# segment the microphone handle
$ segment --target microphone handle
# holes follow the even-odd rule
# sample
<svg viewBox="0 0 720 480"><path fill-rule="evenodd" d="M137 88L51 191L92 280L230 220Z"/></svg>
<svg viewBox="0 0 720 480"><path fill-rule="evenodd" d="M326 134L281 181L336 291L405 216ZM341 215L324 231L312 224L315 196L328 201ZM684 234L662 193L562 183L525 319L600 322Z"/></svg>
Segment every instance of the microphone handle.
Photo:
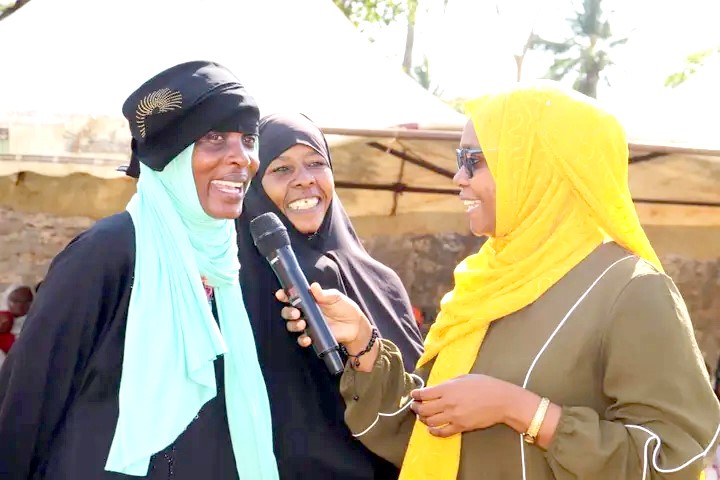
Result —
<svg viewBox="0 0 720 480"><path fill-rule="evenodd" d="M331 374L337 375L343 372L344 364L339 351L339 346L311 292L308 281L300 268L294 252L290 246L284 246L273 252L267 259L276 275L282 287L290 299L290 304L302 311L308 327L306 332L312 340L312 346L317 356L323 360Z"/></svg>

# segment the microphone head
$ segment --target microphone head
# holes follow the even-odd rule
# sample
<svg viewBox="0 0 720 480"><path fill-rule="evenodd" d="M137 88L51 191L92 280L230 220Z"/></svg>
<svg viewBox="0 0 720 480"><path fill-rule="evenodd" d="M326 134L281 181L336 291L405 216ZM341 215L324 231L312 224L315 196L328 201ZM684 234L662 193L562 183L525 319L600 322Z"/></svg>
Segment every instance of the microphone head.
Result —
<svg viewBox="0 0 720 480"><path fill-rule="evenodd" d="M254 218L250 223L250 230L253 241L256 247L264 257L269 256L272 252L290 244L290 240L285 226L275 213L271 212L267 212Z"/></svg>

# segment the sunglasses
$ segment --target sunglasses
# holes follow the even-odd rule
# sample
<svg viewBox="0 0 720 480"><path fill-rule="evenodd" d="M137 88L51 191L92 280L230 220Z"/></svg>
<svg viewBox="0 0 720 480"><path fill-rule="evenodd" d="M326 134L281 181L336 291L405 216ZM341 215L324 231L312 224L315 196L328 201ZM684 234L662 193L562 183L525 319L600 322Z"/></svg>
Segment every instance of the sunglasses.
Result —
<svg viewBox="0 0 720 480"><path fill-rule="evenodd" d="M475 165L483 160L483 154L482 149L470 148L460 148L456 150L457 162L458 170L464 167L470 178L472 178L475 169Z"/></svg>

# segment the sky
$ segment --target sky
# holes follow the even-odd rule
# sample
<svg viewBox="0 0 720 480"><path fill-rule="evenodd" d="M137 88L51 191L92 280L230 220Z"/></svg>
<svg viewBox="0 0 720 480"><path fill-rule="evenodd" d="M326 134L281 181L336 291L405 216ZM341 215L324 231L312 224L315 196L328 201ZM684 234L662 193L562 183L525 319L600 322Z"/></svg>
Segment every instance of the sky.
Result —
<svg viewBox="0 0 720 480"><path fill-rule="evenodd" d="M676 89L667 89L663 84L668 75L682 69L687 54L720 45L720 29L716 26L720 13L720 0L677 0L662 2L650 0L603 0L603 7L610 17L611 25L616 34L629 37L629 42L614 53L615 65L607 70L611 87L601 85L598 99L623 119L629 129L641 137L662 137L670 141L689 141L720 145L718 118L716 112L720 112L720 59L716 59L685 85ZM515 80L514 52L520 48L531 29L545 38L561 40L568 31L565 19L573 13L573 0L500 0L493 2L470 0L449 0L447 10L443 13L442 0L420 0L425 7L418 18L415 53L417 64L427 54L432 81L439 86L446 98L477 96L488 90ZM405 34L403 24L392 27L366 31L374 40L374 48L401 64ZM531 51L527 54L523 67L523 79L541 78L552 60L542 53ZM501 16L495 11L498 4Z"/></svg>

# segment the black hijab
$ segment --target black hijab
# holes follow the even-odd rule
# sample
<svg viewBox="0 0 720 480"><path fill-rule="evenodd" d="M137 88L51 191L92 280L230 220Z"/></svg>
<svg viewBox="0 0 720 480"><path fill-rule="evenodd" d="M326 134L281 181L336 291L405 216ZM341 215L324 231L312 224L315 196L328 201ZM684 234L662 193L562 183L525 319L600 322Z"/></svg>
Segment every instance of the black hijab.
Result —
<svg viewBox="0 0 720 480"><path fill-rule="evenodd" d="M354 300L377 327L381 337L391 340L402 352L406 369L412 371L422 350L422 341L407 293L396 273L370 256L360 242L338 197L334 196L319 231L312 235L300 234L263 191L261 180L270 162L295 144L306 144L323 156L332 167L328 146L320 130L306 117L300 114L282 115L277 114L262 118L260 125L260 168L247 193L243 212L237 223L242 288L270 398L276 455L282 480L300 479L310 473L317 479L371 480L397 478L397 469L374 455L352 437L344 421L344 404L339 392L339 378L333 378L311 348L303 349L296 344L297 335L289 334L279 313L283 305L273 297L279 285L270 267L254 246L248 223L258 215L271 211L277 214L287 228L297 258L309 282L317 281L324 288L336 288Z"/></svg>

